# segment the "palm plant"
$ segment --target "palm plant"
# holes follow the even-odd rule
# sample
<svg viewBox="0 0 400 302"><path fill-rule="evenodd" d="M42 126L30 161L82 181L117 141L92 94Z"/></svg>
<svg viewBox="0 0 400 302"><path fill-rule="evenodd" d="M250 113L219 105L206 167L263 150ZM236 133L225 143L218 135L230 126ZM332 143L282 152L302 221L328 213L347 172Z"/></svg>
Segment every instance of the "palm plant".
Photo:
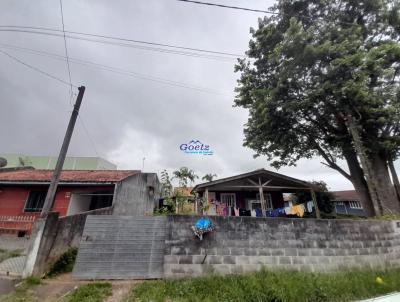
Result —
<svg viewBox="0 0 400 302"><path fill-rule="evenodd" d="M214 178L218 176L215 174L210 173L205 175L202 177L202 180L209 182L213 181Z"/></svg>
<svg viewBox="0 0 400 302"><path fill-rule="evenodd" d="M179 183L179 186L183 187L187 187L189 180L192 184L198 177L194 171L186 167L181 167L180 169L173 172L173 179L177 179Z"/></svg>

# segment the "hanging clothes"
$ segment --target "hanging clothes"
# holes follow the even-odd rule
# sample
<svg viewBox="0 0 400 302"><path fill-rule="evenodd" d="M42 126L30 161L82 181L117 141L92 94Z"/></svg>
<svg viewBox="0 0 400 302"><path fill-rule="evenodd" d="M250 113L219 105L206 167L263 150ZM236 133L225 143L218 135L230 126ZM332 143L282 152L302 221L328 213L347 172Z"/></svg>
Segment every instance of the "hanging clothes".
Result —
<svg viewBox="0 0 400 302"><path fill-rule="evenodd" d="M212 216L213 216L217 215L217 211L216 207L217 208L215 204L210 204L208 209L207 211L207 215Z"/></svg>
<svg viewBox="0 0 400 302"><path fill-rule="evenodd" d="M286 216L287 215L292 215L292 206L288 206L290 207L286 207L284 208Z"/></svg>
<svg viewBox="0 0 400 302"><path fill-rule="evenodd" d="M240 216L239 209L235 207L234 210L235 217L236 216Z"/></svg>
<svg viewBox="0 0 400 302"><path fill-rule="evenodd" d="M308 213L312 213L313 212L314 202L312 201L308 201L306 204L307 211Z"/></svg>
<svg viewBox="0 0 400 302"><path fill-rule="evenodd" d="M251 211L251 215L252 217L256 217L256 212L253 208Z"/></svg>
<svg viewBox="0 0 400 302"><path fill-rule="evenodd" d="M256 217L262 217L263 215L262 216L262 211L263 210L259 209L254 210L256 211Z"/></svg>
<svg viewBox="0 0 400 302"><path fill-rule="evenodd" d="M299 217L303 217L304 215L305 209L304 204L299 204L301 205L296 205L292 207L292 212Z"/></svg>

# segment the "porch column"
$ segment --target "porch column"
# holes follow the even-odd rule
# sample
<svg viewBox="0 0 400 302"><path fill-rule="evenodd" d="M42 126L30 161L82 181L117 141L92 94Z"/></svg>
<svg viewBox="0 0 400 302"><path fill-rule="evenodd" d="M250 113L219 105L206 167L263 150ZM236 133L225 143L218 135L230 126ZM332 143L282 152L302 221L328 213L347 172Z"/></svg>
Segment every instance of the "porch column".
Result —
<svg viewBox="0 0 400 302"><path fill-rule="evenodd" d="M209 193L208 188L206 188L204 194L204 196L206 200L206 204L208 207L209 203ZM202 214L204 214L203 208L202 210Z"/></svg>
<svg viewBox="0 0 400 302"><path fill-rule="evenodd" d="M319 220L321 217L319 209L317 202L317 200L315 192L312 188L311 191L310 189L312 199L315 207L316 212L316 216Z"/></svg>
<svg viewBox="0 0 400 302"><path fill-rule="evenodd" d="M266 208L265 201L263 193L263 188L260 177L259 180L259 191L261 207L262 211L262 215L263 217L266 216Z"/></svg>

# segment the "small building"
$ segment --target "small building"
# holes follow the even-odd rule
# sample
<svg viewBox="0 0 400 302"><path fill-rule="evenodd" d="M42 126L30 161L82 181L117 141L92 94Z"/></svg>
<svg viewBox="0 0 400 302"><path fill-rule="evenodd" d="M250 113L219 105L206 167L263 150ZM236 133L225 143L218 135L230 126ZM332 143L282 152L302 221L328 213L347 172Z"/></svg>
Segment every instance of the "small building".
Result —
<svg viewBox="0 0 400 302"><path fill-rule="evenodd" d="M23 154L0 154L0 157L5 158L7 162L6 168L23 167L32 167L36 169L42 169L51 170L55 168L58 158L57 156L35 156ZM116 170L118 166L102 158L98 157L75 157L67 156L65 160L63 168L65 170Z"/></svg>
<svg viewBox="0 0 400 302"><path fill-rule="evenodd" d="M205 183L199 184L194 187L193 191L199 194L200 198L205 198L208 202L208 206L212 208L215 204L230 209L226 215L233 216L232 208L238 209L243 216L250 216L250 211L262 210L264 201L265 211L271 211L292 206L287 203L285 205L284 195L287 193L294 193L305 192L309 194L312 203L318 217L319 215L318 208L315 208L315 192L320 190L310 183L278 173L263 169L259 169L254 171ZM220 215L217 208L217 215Z"/></svg>
<svg viewBox="0 0 400 302"><path fill-rule="evenodd" d="M102 209L117 215L143 216L152 214L154 209L157 205L159 197L159 182L156 173L144 173L134 170L105 170L97 171L63 170L61 175L52 210L54 212L58 212L61 217ZM0 229L30 229L33 222L40 215L53 172L52 170L38 170L31 168L12 168L8 169L0 169Z"/></svg>
<svg viewBox="0 0 400 302"><path fill-rule="evenodd" d="M363 208L360 201L360 198L356 190L346 190L344 191L335 191L331 192L334 197L332 201L334 204L336 214L350 215L364 217L365 215Z"/></svg>

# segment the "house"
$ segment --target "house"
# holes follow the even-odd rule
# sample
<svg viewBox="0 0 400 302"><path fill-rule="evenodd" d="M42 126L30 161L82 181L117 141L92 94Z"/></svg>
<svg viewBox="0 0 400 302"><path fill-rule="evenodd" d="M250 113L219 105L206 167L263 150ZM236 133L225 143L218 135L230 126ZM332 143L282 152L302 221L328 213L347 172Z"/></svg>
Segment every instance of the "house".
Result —
<svg viewBox="0 0 400 302"><path fill-rule="evenodd" d="M139 216L152 214L158 202L160 187L157 175L153 173L144 173L134 170L100 170L96 171L72 170L62 170L52 210L54 212L58 212L61 217L72 215L94 210L105 209L116 215L128 215ZM0 229L15 229L21 228L29 231L34 220L40 215L53 172L52 170L38 170L31 168L8 168L0 170Z"/></svg>
<svg viewBox="0 0 400 302"><path fill-rule="evenodd" d="M3 158L7 160L6 168L21 167L32 167L36 169L44 169L51 170L55 168L58 158L57 156L35 156L23 154L0 154L0 158ZM69 157L69 156L65 158L63 169L66 170L116 170L118 166L102 158L98 157Z"/></svg>
<svg viewBox="0 0 400 302"><path fill-rule="evenodd" d="M365 214L361 204L359 195L358 195L357 191L353 190L346 190L344 191L335 191L331 192L334 197L332 201L335 207L335 211L337 214L341 214L359 216L365 216Z"/></svg>
<svg viewBox="0 0 400 302"><path fill-rule="evenodd" d="M290 206L287 202L285 203L284 197L289 193L307 192L310 197L310 201L315 201L315 191L320 190L312 184L278 173L263 169L259 169L251 172L196 185L192 191L198 193L201 198L205 198L208 202L208 206L221 205L230 209L226 215L235 215L231 208L238 208L244 216L249 216L250 211L262 209L262 200L265 204L265 210L270 211ZM319 215L318 208L314 208L318 217ZM311 203L316 204L316 202Z"/></svg>

